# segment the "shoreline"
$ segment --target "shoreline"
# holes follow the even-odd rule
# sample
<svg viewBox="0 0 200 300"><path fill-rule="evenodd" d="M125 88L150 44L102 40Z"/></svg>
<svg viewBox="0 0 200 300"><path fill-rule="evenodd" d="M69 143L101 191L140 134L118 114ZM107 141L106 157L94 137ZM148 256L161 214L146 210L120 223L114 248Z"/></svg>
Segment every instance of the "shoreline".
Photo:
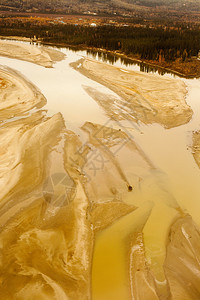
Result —
<svg viewBox="0 0 200 300"><path fill-rule="evenodd" d="M147 67L152 67L156 69L156 71L161 72L163 71L167 73L170 73L176 76L187 79L196 79L200 78L200 74L197 73L193 74L189 74L183 73L177 70L167 66L160 65L159 62L155 61L142 60L136 57L127 55L121 52L113 51L101 48L88 47L84 45L72 45L63 43L45 42L41 40L37 42L44 46L61 47L68 48L82 50L88 50L96 52L100 51L104 53L108 53L119 58L123 58L131 61L134 63L142 64ZM24 37L16 36L0 36L0 40L8 39L9 40L13 41L32 42L32 39Z"/></svg>
<svg viewBox="0 0 200 300"><path fill-rule="evenodd" d="M41 44L45 46L46 44L47 46L60 47L69 48L83 50L88 50L96 52L100 51L105 53L109 53L110 54L118 57L119 58L123 58L132 61L132 62L137 64L137 63L145 65L147 67L152 67L158 70L155 71L163 71L167 73L171 73L174 75L176 75L182 78L189 79L195 79L200 78L200 73L198 76L197 74L193 75L188 75L180 72L174 69L167 67L162 66L155 62L153 64L151 61L138 59L138 58L126 55L126 54L109 50L108 50L101 48L88 47L83 45L79 45L79 46L67 44L46 42L41 42Z"/></svg>

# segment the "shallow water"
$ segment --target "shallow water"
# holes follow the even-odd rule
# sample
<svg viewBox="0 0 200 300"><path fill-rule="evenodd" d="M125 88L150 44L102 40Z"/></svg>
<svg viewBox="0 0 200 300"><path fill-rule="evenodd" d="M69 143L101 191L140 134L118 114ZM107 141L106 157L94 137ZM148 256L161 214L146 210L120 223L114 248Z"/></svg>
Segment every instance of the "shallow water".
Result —
<svg viewBox="0 0 200 300"><path fill-rule="evenodd" d="M151 266L151 270L160 286L162 292L165 288L165 278L162 266L165 259L166 247L166 243L169 232L169 228L174 218L177 214L177 207L180 207L182 211L191 215L196 223L200 225L200 217L199 213L200 205L199 198L200 200L200 171L192 155L190 147L192 142L192 132L196 130L200 130L200 120L199 116L200 108L199 98L200 92L200 80L184 80L188 86L187 102L192 108L194 112L192 120L187 124L176 128L168 129L168 130L157 124L149 125L139 124L140 131L129 125L128 129L134 137L134 139L144 152L156 169L151 175L145 178L141 184L140 189L135 192L133 198L128 201L138 207L146 201L153 202L153 207L152 212L143 230L146 255L148 261ZM114 232L110 227L104 233L98 236L96 249L98 258L101 254L98 246L105 243L109 240L108 234L110 233L110 240ZM103 257L100 264L102 269L106 269L106 264L102 265ZM124 244L125 241L121 240L120 250ZM97 269L96 276L100 280ZM112 252L109 259L112 261Z"/></svg>
<svg viewBox="0 0 200 300"><path fill-rule="evenodd" d="M108 228L100 232L96 236L94 251L92 273L92 299L96 300L119 299L128 299L132 296L128 281L127 242L127 237L138 223L143 222L143 216L147 210L152 209L152 212L143 230L147 259L157 280L162 287L165 279L162 268L165 256L165 244L170 224L177 213L177 206L180 206L182 210L191 214L195 222L200 225L200 217L199 213L200 205L200 171L194 160L190 148L193 131L200 130L200 80L191 80L181 79L187 84L188 90L187 101L194 111L193 119L187 124L176 128L166 129L157 124L149 125L139 124L139 131L129 124L128 128L135 140L155 167L155 171L143 181L140 187L127 199L127 203L139 206L138 211L129 214L118 221ZM84 140L84 134L80 127L87 121L102 124L107 123L108 119L104 112L92 98L83 90L83 84L92 87L103 93L117 96L109 89L83 76L68 65L86 55L86 51L73 52L67 49L61 49L66 55L65 60L55 64L54 68L48 69L31 63L8 58L0 57L0 64L8 66L18 71L38 87L47 99L47 105L43 108L48 111L49 117L60 111L65 119L67 128L76 132ZM122 65L118 60L115 65L128 71L138 67Z"/></svg>

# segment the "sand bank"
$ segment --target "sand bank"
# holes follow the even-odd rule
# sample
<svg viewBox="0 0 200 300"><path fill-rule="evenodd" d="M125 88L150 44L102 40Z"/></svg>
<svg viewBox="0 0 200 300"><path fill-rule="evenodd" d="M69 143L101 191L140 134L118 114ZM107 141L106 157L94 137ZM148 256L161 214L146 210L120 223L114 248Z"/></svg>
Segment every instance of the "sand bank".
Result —
<svg viewBox="0 0 200 300"><path fill-rule="evenodd" d="M0 105L0 121L7 120L14 117L22 116L26 112L34 108L38 108L42 106L46 103L46 99L35 86L26 80L17 72L5 67L0 69L0 94L1 98Z"/></svg>
<svg viewBox="0 0 200 300"><path fill-rule="evenodd" d="M32 42L32 39L30 38L25 37L21 36L17 37L19 36L0 36L0 39L5 40L21 41L26 42Z"/></svg>
<svg viewBox="0 0 200 300"><path fill-rule="evenodd" d="M195 285L199 282L192 273L192 279L191 288L185 287L187 279L182 280L180 275L180 287L175 289L173 274L170 270L174 255L178 255L178 251L182 252L182 261L173 262L174 269L185 269L188 262L187 254L181 248L181 241L176 250L176 254L170 252L176 243L184 238L179 233L181 227L172 225L178 220L182 219L187 223L187 218L191 219L188 230L195 226L190 216L186 216L174 197L164 187L164 179L134 141L132 137L124 132L90 123L85 123L82 129L89 134L89 147L80 150L83 161L83 154L87 153L88 157L92 157L91 152L98 150L98 157L91 159L90 166L83 168L83 174L88 176L89 182L85 184L90 205L90 215L95 233L95 244L93 257L92 280L92 299L100 299L109 300L112 289L112 298L119 299L175 299L180 292L179 300L184 294L184 288L189 299L200 294ZM88 94L103 108L110 119L115 120L115 124L122 120L137 122L141 121L147 124L156 122L167 128L178 126L189 122L192 116L192 111L185 101L186 91L185 84L179 80L123 70L91 60L85 59L77 62L73 67L86 76L108 87L120 96L120 98L104 94L90 87L84 86ZM125 205L120 208L121 214L118 219L116 200L120 201ZM172 242L172 232L176 232L177 240ZM118 154L114 148L123 144ZM137 161L143 168L143 172L137 168ZM97 169L97 162L103 165L98 172ZM196 234L192 232L191 236L192 240ZM110 209L116 217L112 218ZM125 287L128 279L130 286ZM112 223L106 222L109 217ZM137 159L132 158L138 153ZM129 165L131 165L131 172L129 173ZM127 144L122 142L128 139ZM165 242L168 241L168 248Z"/></svg>
<svg viewBox="0 0 200 300"><path fill-rule="evenodd" d="M125 280L129 280L121 268L126 266L126 260L119 262L119 266L108 272L106 277L102 278L103 274L102 271L106 264L105 252L101 251L96 244L94 246L92 241L96 240L96 234L102 230L116 223L115 222L137 210L137 207L131 204L133 195L133 190L138 187L143 177L151 171L152 167L146 158L144 154L140 152L135 143L129 138L125 132L107 126L86 122L82 128L87 134L86 142L82 143L76 135L71 132L67 132L65 146L65 167L68 173L75 183L78 191L82 192L82 201L78 200L77 194L72 194L73 201L78 209L75 218L77 226L74 226L77 241L73 246L73 252L77 260L81 261L90 276L87 276L91 279L91 270L92 272L92 299L96 299L97 295L97 290L105 283L105 279L108 279L107 284L109 287L109 280L115 271L115 277L119 277ZM88 295L88 285L85 277L85 287L81 294ZM126 229L132 230L130 224L125 223L123 237L127 234ZM135 170L134 175L130 168L130 159L132 162L132 166ZM93 245L95 248L92 263L91 256L93 250ZM107 257L109 258L114 253L108 252ZM109 249L112 250L112 245L108 244ZM82 274L87 274L83 269ZM79 292L74 294L79 297ZM139 160L140 167L137 165ZM115 259L119 256L114 255ZM97 268L100 265L102 269ZM122 237L118 240L121 242ZM104 238L102 242L104 246ZM80 273L80 267L78 264Z"/></svg>
<svg viewBox="0 0 200 300"><path fill-rule="evenodd" d="M23 299L39 297L43 299L83 299L87 299L90 288L88 272L91 259L87 259L91 254L84 244L92 243L92 238L86 234L91 234L90 225L86 218L87 204L87 197L84 204L84 193L78 181L74 189L76 197L69 202L69 197L58 197L62 192L59 185L52 190L46 182L58 173L68 177L63 164L64 156L63 147L59 148L65 128L64 122L61 114L57 114L50 118L46 116L44 111L38 110L31 114L31 109L36 104L43 107L45 98L28 82L10 70L2 70L0 74L2 81L2 88L0 88L0 104L8 101L8 105L2 105L1 116L3 121L0 126L0 213L1 217L0 228L0 245L1 249L0 260L0 278L1 282L0 299ZM6 117L11 117L8 107L13 107L18 118L10 119L8 123ZM22 101L13 95L23 97L24 105L20 105ZM56 172L54 168L58 166L61 161L61 165ZM24 111L28 112L29 108L29 115L23 115Z"/></svg>
<svg viewBox="0 0 200 300"><path fill-rule="evenodd" d="M143 236L141 232L132 235L132 247L130 252L131 258L131 265L130 265L132 285L132 294L135 299L140 299L144 300L146 299L155 300L164 299L191 300L200 298L199 279L198 274L200 269L199 266L199 261L200 249L199 236L200 230L189 215L184 215L186 216L176 218L170 228L170 232L167 241L165 261L163 265L167 282L165 293L161 294L159 290L158 285L146 259L144 241Z"/></svg>
<svg viewBox="0 0 200 300"><path fill-rule="evenodd" d="M7 57L14 58L31 62L48 68L51 68L55 62L63 60L65 56L63 53L57 50L46 48L48 47L42 46L40 47L31 45L24 43L20 43L12 41L10 41L0 40L0 56L5 56Z"/></svg>
<svg viewBox="0 0 200 300"><path fill-rule="evenodd" d="M61 113L48 118L45 111L41 110L46 100L37 88L17 73L9 69L1 69L0 74L0 130L0 249L0 279L1 283L0 298L7 299L25 300L31 297L46 300L84 300L93 299L110 300L135 299L139 300L168 299L199 299L198 263L199 247L198 241L199 230L190 216L185 215L173 196L167 190L161 174L127 131L109 122L104 126L86 121L81 129L85 134L84 142L73 132L66 129ZM130 115L125 111L122 117L119 109L114 111L117 120L121 118L126 119ZM156 250L147 257L147 252L152 244ZM189 110L182 98L178 98L185 108ZM182 97L185 93L185 86L182 87ZM171 121L164 126L172 126ZM110 115L109 106L105 109ZM87 87L88 93L92 91ZM127 74L117 69L120 73Z"/></svg>
<svg viewBox="0 0 200 300"><path fill-rule="evenodd" d="M109 128L103 128L97 124L87 123L83 126L83 130L88 133L88 142L84 145L75 134L65 128L64 122L61 114L57 114L50 118L41 110L46 100L37 88L16 72L5 68L0 71L1 84L0 89L1 122L0 127L0 204L1 228L0 232L1 260L0 266L1 280L0 299L27 299L30 295L34 298L39 294L41 299L90 299L91 283L92 256L95 232L107 227L121 217L135 210L135 206L130 205L128 199L131 189L139 183L138 175L130 176L130 169L126 171L120 167L124 154L117 160L112 152L120 145L124 148L125 153L137 161L138 157L141 159L140 176L152 168L126 134L118 130L113 131ZM89 156L95 156L98 150L103 159L110 160L109 167L105 166L96 177L91 173ZM98 186L98 182L101 177L102 187ZM137 153L132 155L132 149ZM52 179L55 185L52 189Z"/></svg>
<svg viewBox="0 0 200 300"><path fill-rule="evenodd" d="M85 88L88 93L105 111L110 118L118 120L129 120L135 122L141 121L147 124L154 123L158 123L168 128L179 126L188 122L192 116L192 111L185 101L186 92L187 93L185 85L182 81L175 79L161 77L153 74L147 74L139 72L123 70L91 59L82 59L75 63L71 64L74 68L86 76L108 87L121 97L119 98L111 97L91 88Z"/></svg>

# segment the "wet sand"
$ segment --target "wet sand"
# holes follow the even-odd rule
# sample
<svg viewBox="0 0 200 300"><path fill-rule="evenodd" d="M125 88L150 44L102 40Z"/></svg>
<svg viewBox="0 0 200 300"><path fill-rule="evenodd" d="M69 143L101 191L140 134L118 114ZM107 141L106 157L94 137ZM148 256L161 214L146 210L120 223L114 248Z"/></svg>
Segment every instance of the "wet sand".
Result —
<svg viewBox="0 0 200 300"><path fill-rule="evenodd" d="M42 299L90 299L92 260L94 233L110 226L116 220L135 211L136 207L129 203L132 189L139 183L139 176L149 171L152 167L134 143L124 132L106 127L91 123L85 123L83 129L88 135L87 144L82 144L77 135L66 129L61 113L48 118L45 112L37 108L44 105L45 99L36 88L15 72L9 69L0 71L2 80L1 97L8 104L1 108L2 121L1 126L1 166L0 173L1 183L0 203L1 225L0 239L1 249L1 282L0 297L4 299L16 298L14 299L25 299L29 296L36 297L36 289ZM105 160L105 166L96 177L91 171L89 157L98 154ZM121 165L125 152L128 159L132 156L137 166L137 160L141 160L138 174L131 175L130 169L122 170ZM119 145L123 146L123 155L117 159L112 151L116 151ZM53 191L48 183L56 177L56 182L61 180L64 175L64 182L54 186ZM59 163L62 165L55 174L54 165ZM14 107L15 111L9 111L9 107ZM23 107L21 104L20 95L23 99ZM12 291L8 288L12 284ZM31 111L36 106L35 112ZM59 146L62 141L63 147ZM123 163L128 165L128 161Z"/></svg>
<svg viewBox="0 0 200 300"><path fill-rule="evenodd" d="M191 119L192 111L185 101L186 88L182 82L118 69L86 59L74 67L85 75L102 83L117 93L120 98L103 95L89 87L83 87L115 122L108 122L104 125L85 121L81 128L84 133L84 141L75 133L67 129L61 112L49 118L43 107L46 102L45 98L35 86L15 71L7 68L0 69L0 192L0 251L0 298L22 300L39 298L43 300L86 300L135 299L139 300L170 299L200 299L199 260L200 246L198 241L200 232L198 227L177 201L166 187L165 177L136 142L127 127L119 127L118 121L125 120L148 123L157 122L168 128L186 123ZM199 135L194 136L194 147L199 143ZM117 101L125 101L122 106L117 105Z"/></svg>
<svg viewBox="0 0 200 300"><path fill-rule="evenodd" d="M130 197L119 197L123 202L134 205L136 209L119 220L102 231L96 233L93 258L92 281L92 299L102 299L106 300L111 298L120 299L197 299L200 295L195 286L199 281L193 273L195 268L191 268L191 279L189 284L185 274L176 279L174 275L180 269L184 270L189 263L185 250L180 247L188 233L181 237L180 230L180 219L186 225L190 219L186 232L191 229L191 239L196 235L191 226L197 226L179 205L171 192L165 188L165 180L153 164L134 141L134 137L129 134L130 141L123 147L119 155L114 155L119 167L119 172L127 186L133 187L133 191L129 192ZM147 124L158 123L168 129L188 123L192 116L192 110L185 101L186 91L185 85L181 80L162 78L154 75L137 73L117 68L88 59L82 59L71 66L84 75L108 87L116 93L120 98L106 95L88 86L83 87L88 93L104 110L107 115L114 123L119 125L121 121L142 122ZM89 135L90 143L102 151L102 144L110 151L114 145L115 130L111 138L108 130L95 128L95 124L86 124L82 127ZM145 172L140 175L134 165L135 160L127 154L126 147L130 148L131 143L131 155L137 152L147 164L144 168ZM99 199L98 186L103 187L104 177L108 183L107 174L113 168L109 166L92 186L96 196L90 197L94 202ZM129 165L131 161L131 169L135 171L137 183L130 177L126 175ZM179 243L175 252L172 243ZM182 259L176 261L179 251ZM120 186L114 177L115 186ZM194 260L196 255L191 254ZM120 232L125 228L124 234ZM138 129L132 125L132 129ZM118 135L117 143L120 143ZM176 239L172 238L176 234ZM129 129L125 128L130 134Z"/></svg>
<svg viewBox="0 0 200 300"><path fill-rule="evenodd" d="M8 119L16 117L21 116L30 110L36 107L38 108L43 106L46 102L45 98L39 91L35 86L26 80L17 72L9 68L2 67L0 71L0 86L1 90L0 113L0 121L8 120Z"/></svg>
<svg viewBox="0 0 200 300"><path fill-rule="evenodd" d="M48 68L51 68L55 62L63 60L65 56L62 52L42 46L40 47L35 47L31 45L24 43L19 43L11 41L0 40L0 55L12 58L28 61Z"/></svg>
<svg viewBox="0 0 200 300"><path fill-rule="evenodd" d="M26 299L30 296L35 297L39 294L42 299L89 299L91 288L91 275L94 232L108 226L121 217L135 210L134 206L123 202L123 198L127 198L130 193L130 184L134 185L138 183L138 177L134 175L130 183L127 175L122 170L118 161L109 149L128 142L128 146L124 148L130 155L132 147L138 152L136 145L131 141L126 134L118 130L107 133L109 142L104 141L101 125L85 123L83 130L88 133L88 144L82 144L77 135L66 129L62 115L57 114L49 118L42 108L47 101L38 89L15 71L8 68L2 68L0 72L1 84L0 88L1 106L1 129L0 184L1 188L0 201L1 229L0 233L1 255L1 282L0 297L4 299ZM106 160L110 159L110 172L105 167L106 178L110 180L109 185L102 177L102 187L96 191L98 176L89 181L88 155L95 153L97 149ZM144 171L150 168L148 163L140 154L136 153L143 163ZM64 175L64 182L51 188L51 182L55 177L55 182L60 181ZM105 220L101 213L106 209L109 220ZM92 136L98 129L98 136ZM114 171L117 178L111 178ZM8 288L12 284L12 291ZM107 131L111 128L103 128Z"/></svg>
<svg viewBox="0 0 200 300"><path fill-rule="evenodd" d="M170 128L182 125L190 121L192 115L192 111L185 101L185 97L187 92L185 84L182 81L169 78L163 78L159 76L133 71L129 71L118 68L90 59L82 59L77 62L70 65L84 75L108 87L116 93L120 98L113 97L108 99L108 96L89 87L85 87L85 89L88 93L105 111L109 118L120 120L128 120L132 122L137 122L141 121L147 124L158 123L167 128Z"/></svg>
<svg viewBox="0 0 200 300"><path fill-rule="evenodd" d="M67 163L69 158L71 163L71 153L67 149L78 146L78 137L71 132L66 130L62 114L57 114L48 118L45 111L40 109L44 106L46 99L31 83L11 69L1 69L0 74L2 81L0 90L1 104L1 132L0 137L1 143L0 154L0 202L1 228L0 232L1 258L0 268L1 272L1 280L0 299L23 299L39 297L41 299L88 299L90 294L90 278L89 273L91 266L91 258L93 241L91 227L87 214L88 206L88 199L85 193L82 180L75 167ZM60 180L60 175L64 183L57 184ZM65 138L66 142L66 151L64 150ZM56 186L52 187L53 179ZM56 171L55 166L59 167Z"/></svg>

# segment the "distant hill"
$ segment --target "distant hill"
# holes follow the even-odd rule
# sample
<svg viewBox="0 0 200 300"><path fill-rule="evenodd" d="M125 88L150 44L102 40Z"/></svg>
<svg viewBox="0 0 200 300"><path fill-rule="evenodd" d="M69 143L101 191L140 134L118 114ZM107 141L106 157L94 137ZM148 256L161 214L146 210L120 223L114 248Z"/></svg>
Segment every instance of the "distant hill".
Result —
<svg viewBox="0 0 200 300"><path fill-rule="evenodd" d="M0 9L3 10L26 11L62 11L70 13L71 12L85 12L89 11L96 12L102 12L102 11L110 13L117 12L130 11L138 10L161 9L163 8L171 10L192 11L196 11L200 10L200 0L0 0Z"/></svg>
<svg viewBox="0 0 200 300"><path fill-rule="evenodd" d="M199 9L200 7L200 0L111 0L114 6L115 5L123 7L123 6L126 7L129 5L130 9L134 8L135 7L141 7L141 6L149 8L159 8L163 7L171 9L175 9L188 10L186 9L192 10Z"/></svg>

